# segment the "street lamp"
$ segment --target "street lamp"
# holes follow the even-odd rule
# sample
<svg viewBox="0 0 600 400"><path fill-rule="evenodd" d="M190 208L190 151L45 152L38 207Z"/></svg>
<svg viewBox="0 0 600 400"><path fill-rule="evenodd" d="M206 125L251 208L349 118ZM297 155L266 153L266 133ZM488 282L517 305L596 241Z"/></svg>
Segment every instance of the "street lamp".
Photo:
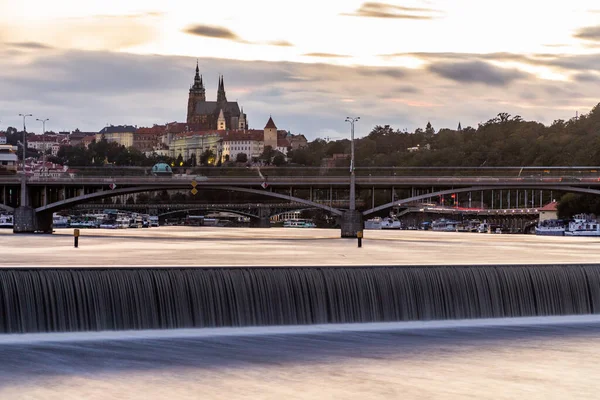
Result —
<svg viewBox="0 0 600 400"><path fill-rule="evenodd" d="M49 122L49 118L45 118L47 119L36 119L36 121L38 121L42 122L43 128L43 134L42 138L43 142L43 148L44 150L42 160L43 162L42 171L45 170L46 164L45 165L46 159L46 150L47 152L46 145L46 139L44 135L45 135L45 124L48 120Z"/></svg>
<svg viewBox="0 0 600 400"><path fill-rule="evenodd" d="M30 117L33 115L31 114L19 114L19 116L23 117L23 159L22 157L23 165L23 173L25 173L25 167L26 151L27 147L26 138L26 117Z"/></svg>
<svg viewBox="0 0 600 400"><path fill-rule="evenodd" d="M27 144L26 141L26 117L32 116L32 114L19 114L19 116L23 117L23 155L22 162L23 176L21 182L21 198L20 207L27 207L27 194L26 179L25 164Z"/></svg>
<svg viewBox="0 0 600 400"><path fill-rule="evenodd" d="M351 152L350 175L351 179L350 186L350 210L356 210L355 201L355 167L354 144L354 126L356 121L360 120L360 117L347 117L345 121L350 123L351 127Z"/></svg>

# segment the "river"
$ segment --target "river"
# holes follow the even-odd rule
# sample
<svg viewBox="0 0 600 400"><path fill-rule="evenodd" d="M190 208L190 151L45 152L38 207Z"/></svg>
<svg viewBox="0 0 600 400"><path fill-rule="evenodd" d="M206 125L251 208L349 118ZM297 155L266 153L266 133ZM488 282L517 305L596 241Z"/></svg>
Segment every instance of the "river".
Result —
<svg viewBox="0 0 600 400"><path fill-rule="evenodd" d="M338 325L314 327L258 328L238 329L34 335L19 336L7 335L0 340L0 398L4 400L21 399L248 399L568 399L597 399L600 388L597 367L600 362L600 318L588 316L417 323Z"/></svg>

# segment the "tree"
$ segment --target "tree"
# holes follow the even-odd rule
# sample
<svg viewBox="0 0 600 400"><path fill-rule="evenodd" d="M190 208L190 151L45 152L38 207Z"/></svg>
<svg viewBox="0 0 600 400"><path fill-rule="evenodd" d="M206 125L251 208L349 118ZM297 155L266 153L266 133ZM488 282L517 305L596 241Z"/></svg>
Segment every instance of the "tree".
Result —
<svg viewBox="0 0 600 400"><path fill-rule="evenodd" d="M241 163L247 163L248 159L248 157L246 153L237 153L236 158L236 162Z"/></svg>
<svg viewBox="0 0 600 400"><path fill-rule="evenodd" d="M425 134L429 136L433 136L435 134L435 130L432 126L430 122L428 122L425 129Z"/></svg>
<svg viewBox="0 0 600 400"><path fill-rule="evenodd" d="M273 158L276 154L274 149L270 145L266 145L268 146L265 146L263 152L259 158L267 164L271 163Z"/></svg>
<svg viewBox="0 0 600 400"><path fill-rule="evenodd" d="M202 165L206 165L213 164L215 160L215 156L214 152L210 149L207 149L201 154L200 159L200 164Z"/></svg>
<svg viewBox="0 0 600 400"><path fill-rule="evenodd" d="M194 153L193 153L188 161L188 165L192 167L195 167L197 164L196 154Z"/></svg>
<svg viewBox="0 0 600 400"><path fill-rule="evenodd" d="M273 164L278 167L284 165L286 162L285 156L280 152L276 152L278 153L273 157Z"/></svg>

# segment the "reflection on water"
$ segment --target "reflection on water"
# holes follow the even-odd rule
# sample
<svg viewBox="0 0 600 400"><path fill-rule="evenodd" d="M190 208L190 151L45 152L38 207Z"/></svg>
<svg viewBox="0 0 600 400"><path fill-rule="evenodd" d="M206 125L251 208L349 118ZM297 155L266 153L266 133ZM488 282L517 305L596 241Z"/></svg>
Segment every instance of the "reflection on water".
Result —
<svg viewBox="0 0 600 400"><path fill-rule="evenodd" d="M547 326L455 327L382 331L335 332L202 337L157 338L118 340L44 342L0 344L0 399L283 399L413 399L429 398L442 399L466 398L481 399L537 399L598 398L597 367L600 361L600 322Z"/></svg>

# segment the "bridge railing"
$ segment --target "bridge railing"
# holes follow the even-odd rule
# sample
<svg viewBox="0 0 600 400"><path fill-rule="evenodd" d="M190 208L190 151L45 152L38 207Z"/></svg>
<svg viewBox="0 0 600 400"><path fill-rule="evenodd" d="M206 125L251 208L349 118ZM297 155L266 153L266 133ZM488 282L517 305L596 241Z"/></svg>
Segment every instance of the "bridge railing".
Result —
<svg viewBox="0 0 600 400"><path fill-rule="evenodd" d="M153 174L150 167L124 167L106 166L104 167L71 167L67 172L48 175L36 173L28 175L28 179L34 181L46 181L50 182L72 179L90 178L110 180L120 178L133 178L137 180L160 181L178 179L186 179L235 178L262 179L271 180L279 178L313 178L320 177L349 178L349 169L338 167L263 166L237 167L174 167L172 175L157 176ZM600 179L600 167L357 167L354 172L358 178L388 178L392 177L405 178L496 178L534 181L559 179L563 182L569 181L576 182L583 179ZM4 182L16 182L21 178L20 174L9 176L0 176L0 180Z"/></svg>

